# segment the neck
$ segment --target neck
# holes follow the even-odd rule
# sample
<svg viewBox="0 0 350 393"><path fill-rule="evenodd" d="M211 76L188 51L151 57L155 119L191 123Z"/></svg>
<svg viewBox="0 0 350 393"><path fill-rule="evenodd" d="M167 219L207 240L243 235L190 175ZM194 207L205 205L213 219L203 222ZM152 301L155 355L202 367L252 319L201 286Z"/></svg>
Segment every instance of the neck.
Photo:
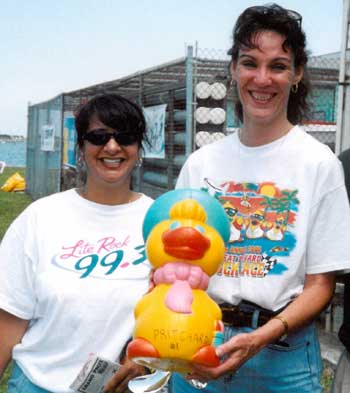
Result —
<svg viewBox="0 0 350 393"><path fill-rule="evenodd" d="M126 204L131 202L139 198L139 194L130 190L129 186L121 188L116 189L112 187L109 189L104 188L92 187L88 181L85 185L78 189L78 193L84 198L90 201L101 204L110 205L115 205Z"/></svg>
<svg viewBox="0 0 350 393"><path fill-rule="evenodd" d="M274 127L270 125L260 124L253 123L254 125L245 122L239 133L239 138L242 144L252 147L257 146L268 144L286 135L294 126L288 121L283 124L279 124L278 126Z"/></svg>

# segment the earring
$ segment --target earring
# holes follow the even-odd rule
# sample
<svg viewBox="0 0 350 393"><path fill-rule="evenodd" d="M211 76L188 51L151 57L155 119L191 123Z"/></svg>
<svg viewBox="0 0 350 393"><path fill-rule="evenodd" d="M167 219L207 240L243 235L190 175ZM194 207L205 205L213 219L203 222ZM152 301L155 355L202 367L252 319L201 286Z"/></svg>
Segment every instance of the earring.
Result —
<svg viewBox="0 0 350 393"><path fill-rule="evenodd" d="M83 152L80 152L78 157L77 164L80 166L84 165L85 162Z"/></svg>
<svg viewBox="0 0 350 393"><path fill-rule="evenodd" d="M76 185L79 187L85 184L87 179L87 170L85 161L84 157L84 153L81 151L80 151L77 162L77 168L76 166L77 172L77 180Z"/></svg>
<svg viewBox="0 0 350 393"><path fill-rule="evenodd" d="M143 162L143 158L141 157L140 156L135 165L136 168L140 168L142 166Z"/></svg>
<svg viewBox="0 0 350 393"><path fill-rule="evenodd" d="M291 88L291 92L295 94L297 93L298 89L298 83L294 84Z"/></svg>
<svg viewBox="0 0 350 393"><path fill-rule="evenodd" d="M235 84L235 80L233 78L230 80L229 89L230 90L232 90L234 88Z"/></svg>

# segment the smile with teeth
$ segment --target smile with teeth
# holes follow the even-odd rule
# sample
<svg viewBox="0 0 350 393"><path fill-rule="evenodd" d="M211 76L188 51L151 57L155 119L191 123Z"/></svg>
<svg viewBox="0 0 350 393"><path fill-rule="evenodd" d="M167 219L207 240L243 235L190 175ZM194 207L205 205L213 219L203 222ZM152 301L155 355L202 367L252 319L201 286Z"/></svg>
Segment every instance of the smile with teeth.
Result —
<svg viewBox="0 0 350 393"><path fill-rule="evenodd" d="M109 164L118 164L122 162L124 160L121 158L113 158L115 159L109 158L103 158L99 159L104 163Z"/></svg>
<svg viewBox="0 0 350 393"><path fill-rule="evenodd" d="M266 102L273 98L276 94L274 93L259 93L251 91L250 90L250 95L256 100L262 102Z"/></svg>

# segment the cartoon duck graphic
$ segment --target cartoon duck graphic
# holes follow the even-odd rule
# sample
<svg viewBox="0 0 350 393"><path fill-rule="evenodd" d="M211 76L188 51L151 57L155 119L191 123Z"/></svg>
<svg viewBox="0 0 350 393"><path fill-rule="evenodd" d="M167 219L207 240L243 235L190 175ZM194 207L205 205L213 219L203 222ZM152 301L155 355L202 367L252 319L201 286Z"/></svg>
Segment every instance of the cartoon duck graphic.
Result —
<svg viewBox="0 0 350 393"><path fill-rule="evenodd" d="M225 211L229 219L230 223L230 236L229 241L230 243L243 241L242 237L241 236L241 231L243 227L244 222L243 218L238 216L237 213L238 213L238 209L233 206L230 202L226 201L223 205Z"/></svg>
<svg viewBox="0 0 350 393"><path fill-rule="evenodd" d="M229 222L220 202L204 191L189 189L180 189L165 193L154 201L145 218L143 228L147 257L155 269L153 277L155 287L138 302L135 309L135 320L134 339L128 346L127 353L129 358L142 365L161 370L170 371L189 372L191 363L197 363L209 366L217 366L220 361L215 352L215 346L222 342L223 328L220 308L205 292L211 275L215 274L224 259L225 244L230 236Z"/></svg>
<svg viewBox="0 0 350 393"><path fill-rule="evenodd" d="M273 223L269 230L265 233L265 236L270 240L276 241L283 240L284 236L284 233L286 229L285 221L283 216L279 215Z"/></svg>
<svg viewBox="0 0 350 393"><path fill-rule="evenodd" d="M263 211L257 210L252 214L250 215L249 222L246 231L246 235L245 233L246 238L253 239L260 238L264 236L264 216L262 212Z"/></svg>

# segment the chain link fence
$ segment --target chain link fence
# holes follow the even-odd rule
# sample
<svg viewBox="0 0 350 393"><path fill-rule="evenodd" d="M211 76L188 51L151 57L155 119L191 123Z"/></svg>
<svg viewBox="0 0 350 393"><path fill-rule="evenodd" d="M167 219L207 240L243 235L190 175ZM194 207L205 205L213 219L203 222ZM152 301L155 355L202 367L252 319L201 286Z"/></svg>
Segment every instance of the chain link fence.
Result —
<svg viewBox="0 0 350 393"><path fill-rule="evenodd" d="M84 168L79 160L79 152L75 150L76 140L74 121L74 113L84 103L96 94L105 93L118 93L136 102L143 107L149 127L148 136L152 146L145 145L143 166L135 171L133 179L133 189L155 197L174 187L180 169L189 154L194 150L236 131L240 124L234 112L235 89L230 88L229 58L224 51L215 49L195 49L194 55L190 46L186 57L112 81L99 84L63 94L48 101L28 107L27 188L33 199L80 185L84 178ZM309 58L309 73L313 89L309 100L312 108L310 119L302 125L308 133L329 146L334 152L336 135L337 105L338 101L337 92L339 69L339 53Z"/></svg>
<svg viewBox="0 0 350 393"><path fill-rule="evenodd" d="M133 189L144 193L154 198L168 190L173 188L180 169L185 160L186 142L186 101L187 89L186 80L187 58L184 58L116 80L64 94L63 105L63 118L65 138L71 141L71 147L62 149L69 152L63 154L62 173L62 189L67 189L79 185L84 177L84 168L77 158L80 153L72 150L75 143L74 112L84 103L92 97L101 93L117 93L137 103L143 108L148 128L147 136L149 144L145 143L143 153L144 157L142 166L134 171L132 182Z"/></svg>
<svg viewBox="0 0 350 393"><path fill-rule="evenodd" d="M49 101L30 106L28 110L27 179L27 192L35 199L63 190L82 185L87 172L76 146L76 132L74 122L74 116L79 107L97 94L106 93L117 93L139 104L144 110L148 129L147 134L150 144L144 144L144 160L141 168L135 169L132 184L134 190L143 192L154 198L174 187L179 171L185 160L190 145L191 125L191 106L192 82L187 76L192 66L192 57L188 56L117 80L103 83L63 94Z"/></svg>
<svg viewBox="0 0 350 393"><path fill-rule="evenodd" d="M44 196L60 191L62 139L62 97L61 95L48 101L28 107L27 155L26 164L26 191L34 200Z"/></svg>
<svg viewBox="0 0 350 393"><path fill-rule="evenodd" d="M224 51L220 50L196 48L194 59L194 98L193 102L194 112L194 123L193 127L195 144L197 148L221 138L231 132L235 132L240 125L234 111L235 90L230 86L229 65L230 58ZM327 144L333 151L335 150L337 107L338 100L337 91L339 72L339 54L310 57L308 66L312 89L309 99L311 110L310 117L303 125L306 131L323 143Z"/></svg>

